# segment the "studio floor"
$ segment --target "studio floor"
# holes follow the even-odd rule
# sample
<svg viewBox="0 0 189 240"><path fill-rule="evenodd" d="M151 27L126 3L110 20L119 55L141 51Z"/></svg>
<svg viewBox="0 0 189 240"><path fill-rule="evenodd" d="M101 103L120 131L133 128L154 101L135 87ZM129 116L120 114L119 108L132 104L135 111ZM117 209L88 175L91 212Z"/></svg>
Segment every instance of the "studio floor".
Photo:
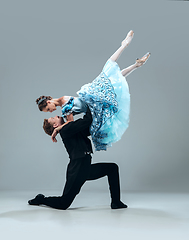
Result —
<svg viewBox="0 0 189 240"><path fill-rule="evenodd" d="M45 207L31 206L27 204L28 199L32 198L39 192L16 192L0 191L0 240L25 239L29 240L67 239L85 239L89 240L96 239L132 239L154 239L172 239L179 240L177 239L189 240L189 194L183 193L122 193L122 201L129 205L128 209L111 210L109 204L109 192L91 192L85 191L80 193L69 209L65 211L57 210ZM58 195L58 192L44 192L45 195Z"/></svg>

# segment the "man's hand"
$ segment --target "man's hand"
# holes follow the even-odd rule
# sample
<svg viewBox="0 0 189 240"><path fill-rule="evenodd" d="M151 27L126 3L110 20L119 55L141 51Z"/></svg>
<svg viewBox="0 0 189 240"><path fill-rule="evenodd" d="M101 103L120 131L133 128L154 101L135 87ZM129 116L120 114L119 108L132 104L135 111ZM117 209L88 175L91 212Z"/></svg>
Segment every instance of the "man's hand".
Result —
<svg viewBox="0 0 189 240"><path fill-rule="evenodd" d="M71 114L70 114L66 116L67 122L75 121L74 120L72 112Z"/></svg>

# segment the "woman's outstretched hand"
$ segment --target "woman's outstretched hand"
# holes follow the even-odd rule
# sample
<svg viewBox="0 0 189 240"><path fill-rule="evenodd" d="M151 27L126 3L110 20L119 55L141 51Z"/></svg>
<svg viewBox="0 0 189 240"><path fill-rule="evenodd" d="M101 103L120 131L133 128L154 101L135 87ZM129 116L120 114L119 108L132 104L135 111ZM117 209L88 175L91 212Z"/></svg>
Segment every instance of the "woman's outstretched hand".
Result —
<svg viewBox="0 0 189 240"><path fill-rule="evenodd" d="M70 115L70 120L69 120L60 126L59 126L56 128L54 130L51 136L51 138L53 142L57 142L56 137L56 136L63 127L67 124L73 121L72 118L73 120L73 115L71 114L70 113L71 117Z"/></svg>
<svg viewBox="0 0 189 240"><path fill-rule="evenodd" d="M53 142L57 142L56 136L58 133L58 132L55 128L51 136L51 138Z"/></svg>
<svg viewBox="0 0 189 240"><path fill-rule="evenodd" d="M71 122L73 121L68 121L62 125L57 127L58 128L55 128L51 136L51 138L53 142L57 142L56 136L62 128L64 126L70 122Z"/></svg>

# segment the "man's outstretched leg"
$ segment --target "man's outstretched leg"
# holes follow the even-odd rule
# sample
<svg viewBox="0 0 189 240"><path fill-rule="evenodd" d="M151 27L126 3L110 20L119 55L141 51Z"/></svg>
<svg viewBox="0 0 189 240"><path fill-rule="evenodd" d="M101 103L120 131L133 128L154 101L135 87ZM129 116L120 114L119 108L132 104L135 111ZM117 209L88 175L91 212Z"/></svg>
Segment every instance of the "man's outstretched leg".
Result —
<svg viewBox="0 0 189 240"><path fill-rule="evenodd" d="M76 196L79 192L83 184L84 184L88 177L90 173L91 163L91 157L90 155L86 155L86 157L70 161L67 171L67 177L66 182L62 196L54 197L46 197L42 194L38 194L34 199L27 201L31 205L45 205L56 209L65 210L70 206Z"/></svg>
<svg viewBox="0 0 189 240"><path fill-rule="evenodd" d="M108 178L109 187L110 191L111 199L111 207L112 209L127 208L127 205L126 205L120 201L120 188L119 173L119 169L117 164L113 163L98 163L96 164L92 164L91 167L91 171L89 176L87 180L93 180L101 178L105 176L109 177Z"/></svg>

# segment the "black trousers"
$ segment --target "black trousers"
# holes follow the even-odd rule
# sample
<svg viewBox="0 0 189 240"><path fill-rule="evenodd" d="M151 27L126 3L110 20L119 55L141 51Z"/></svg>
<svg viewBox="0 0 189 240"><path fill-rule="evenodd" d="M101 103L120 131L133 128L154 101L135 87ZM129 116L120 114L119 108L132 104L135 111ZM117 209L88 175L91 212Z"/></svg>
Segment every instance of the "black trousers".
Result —
<svg viewBox="0 0 189 240"><path fill-rule="evenodd" d="M91 180L95 180L107 176L108 180L111 198L113 203L119 203L120 199L120 191L119 172L117 164L113 163L101 163L91 164L91 156L87 154L84 158L76 159L70 161L68 165L66 177L66 183L63 191L63 195L58 197L45 197L42 203L43 204L50 207L64 210L68 208L71 204L78 193L79 193L82 186L85 182Z"/></svg>

